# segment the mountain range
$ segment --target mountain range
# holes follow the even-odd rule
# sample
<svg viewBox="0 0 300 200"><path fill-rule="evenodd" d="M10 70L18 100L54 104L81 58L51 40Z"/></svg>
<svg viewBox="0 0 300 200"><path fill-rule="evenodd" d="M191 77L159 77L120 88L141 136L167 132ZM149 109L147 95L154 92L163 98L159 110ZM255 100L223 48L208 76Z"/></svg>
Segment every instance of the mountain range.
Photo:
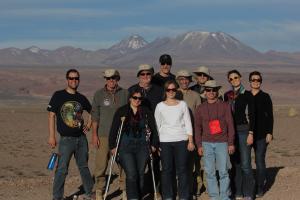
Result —
<svg viewBox="0 0 300 200"><path fill-rule="evenodd" d="M0 49L0 66L101 66L105 67L109 66L122 67L135 67L142 63L157 65L159 56L164 53L170 54L173 58L175 66L185 67L202 65L221 66L230 66L234 65L243 66L257 65L296 66L300 66L300 52L291 53L285 52L280 52L272 50L262 53L247 45L230 35L223 32L202 32L194 31L179 35L173 38L166 37L158 38L151 42L147 42L144 38L138 35L133 35L120 41L109 48L92 51L70 46L66 46L53 50L41 49L35 46L24 49L15 48L15 47Z"/></svg>

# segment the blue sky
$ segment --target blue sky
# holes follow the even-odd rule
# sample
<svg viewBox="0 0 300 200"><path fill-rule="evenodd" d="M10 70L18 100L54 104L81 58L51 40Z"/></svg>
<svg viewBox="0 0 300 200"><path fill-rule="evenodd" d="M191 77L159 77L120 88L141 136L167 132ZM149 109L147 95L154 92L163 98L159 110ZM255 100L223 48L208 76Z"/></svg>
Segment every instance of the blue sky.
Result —
<svg viewBox="0 0 300 200"><path fill-rule="evenodd" d="M52 49L68 45L92 50L106 48L133 34L139 34L150 42L159 37L172 37L190 31L207 31L212 32L221 31L229 34L248 45L262 52L272 49L279 51L300 51L300 0L294 0L169 0L45 0L0 0L0 48L12 47L25 48L35 45L41 48Z"/></svg>

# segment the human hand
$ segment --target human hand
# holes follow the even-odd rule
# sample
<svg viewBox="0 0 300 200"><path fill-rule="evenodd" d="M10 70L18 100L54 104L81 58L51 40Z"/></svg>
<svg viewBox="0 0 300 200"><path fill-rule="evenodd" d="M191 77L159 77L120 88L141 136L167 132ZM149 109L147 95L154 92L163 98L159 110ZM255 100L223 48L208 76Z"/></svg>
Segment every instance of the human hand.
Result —
<svg viewBox="0 0 300 200"><path fill-rule="evenodd" d="M188 151L193 151L195 148L195 146L193 142L188 142L188 146L187 147Z"/></svg>
<svg viewBox="0 0 300 200"><path fill-rule="evenodd" d="M229 145L228 147L228 151L229 155L233 154L235 150L235 149L234 145Z"/></svg>
<svg viewBox="0 0 300 200"><path fill-rule="evenodd" d="M151 151L154 152L156 151L156 148L153 146L151 146Z"/></svg>
<svg viewBox="0 0 300 200"><path fill-rule="evenodd" d="M92 138L91 142L92 144L95 148L99 148L100 144L100 141L97 134L92 134Z"/></svg>
<svg viewBox="0 0 300 200"><path fill-rule="evenodd" d="M198 152L199 156L203 156L203 147L199 147L198 150Z"/></svg>
<svg viewBox="0 0 300 200"><path fill-rule="evenodd" d="M86 135L90 130L90 128L86 125L84 125L83 127L83 131Z"/></svg>
<svg viewBox="0 0 300 200"><path fill-rule="evenodd" d="M249 133L247 139L247 145L249 146L253 144L253 134Z"/></svg>
<svg viewBox="0 0 300 200"><path fill-rule="evenodd" d="M266 136L266 143L270 143L273 139L273 138L272 134L268 133Z"/></svg>
<svg viewBox="0 0 300 200"><path fill-rule="evenodd" d="M56 143L56 138L54 137L49 137L48 142L49 146L53 149L56 147L57 141Z"/></svg>
<svg viewBox="0 0 300 200"><path fill-rule="evenodd" d="M112 156L115 155L116 151L116 148L114 148L110 150L112 151L111 152Z"/></svg>

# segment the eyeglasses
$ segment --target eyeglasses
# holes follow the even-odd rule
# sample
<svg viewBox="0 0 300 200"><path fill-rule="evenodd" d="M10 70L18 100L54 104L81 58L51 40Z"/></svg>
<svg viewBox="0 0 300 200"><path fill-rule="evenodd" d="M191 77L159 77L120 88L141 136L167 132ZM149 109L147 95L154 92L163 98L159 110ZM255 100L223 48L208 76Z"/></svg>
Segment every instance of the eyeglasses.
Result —
<svg viewBox="0 0 300 200"><path fill-rule="evenodd" d="M219 90L216 88L206 88L205 91L208 92L217 92Z"/></svg>
<svg viewBox="0 0 300 200"><path fill-rule="evenodd" d="M130 97L135 100L141 100L139 101L143 100L143 97L134 96Z"/></svg>
<svg viewBox="0 0 300 200"><path fill-rule="evenodd" d="M80 80L80 78L78 77L67 77L68 80Z"/></svg>
<svg viewBox="0 0 300 200"><path fill-rule="evenodd" d="M164 62L162 63L160 64L162 65L172 65L169 63Z"/></svg>
<svg viewBox="0 0 300 200"><path fill-rule="evenodd" d="M106 80L117 80L117 77L115 76L111 76L113 77L105 77Z"/></svg>
<svg viewBox="0 0 300 200"><path fill-rule="evenodd" d="M172 92L170 91L175 92L178 90L175 88L168 88L167 90L166 88L166 92Z"/></svg>
<svg viewBox="0 0 300 200"><path fill-rule="evenodd" d="M150 73L140 73L140 76L150 76L152 74Z"/></svg>
<svg viewBox="0 0 300 200"><path fill-rule="evenodd" d="M251 82L256 82L261 83L262 80L260 79L251 79Z"/></svg>
<svg viewBox="0 0 300 200"><path fill-rule="evenodd" d="M229 78L229 80L230 82L234 80L236 80L240 78L241 77L235 76L237 77Z"/></svg>

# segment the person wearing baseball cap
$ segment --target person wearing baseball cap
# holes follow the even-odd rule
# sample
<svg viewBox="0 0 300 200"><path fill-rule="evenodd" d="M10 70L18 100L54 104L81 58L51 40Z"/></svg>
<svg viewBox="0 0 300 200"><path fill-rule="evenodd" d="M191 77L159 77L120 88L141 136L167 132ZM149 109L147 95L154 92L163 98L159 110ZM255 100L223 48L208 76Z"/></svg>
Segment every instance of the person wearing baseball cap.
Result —
<svg viewBox="0 0 300 200"><path fill-rule="evenodd" d="M165 82L169 80L175 80L175 75L170 72L172 64L172 60L171 56L167 54L162 54L159 59L160 65L160 71L153 76L152 83L157 85L163 87Z"/></svg>
<svg viewBox="0 0 300 200"><path fill-rule="evenodd" d="M235 134L234 123L229 103L223 101L218 98L218 93L221 87L215 80L208 80L204 85L204 91L207 101L201 104L197 109L195 113L195 138L198 149L198 154L204 158L204 168L206 176L208 193L210 199L215 199L230 200L230 180L228 170L231 165L230 163L229 154L233 154L235 150L234 144ZM216 170L218 170L219 180L219 184L216 175Z"/></svg>
<svg viewBox="0 0 300 200"><path fill-rule="evenodd" d="M103 77L105 81L105 86L102 88L96 91L93 98L91 115L92 119L92 136L91 141L93 145L96 149L95 168L94 172L95 180L94 190L96 190L96 200L103 200L103 192L105 188L106 182L106 174L105 174L108 164L110 152L108 144L108 138L110 129L115 111L121 106L127 104L128 91L124 89L118 85L120 78L120 73L115 69L106 69L101 77ZM121 182L121 190L125 191L125 183ZM120 180L124 180L121 177Z"/></svg>

